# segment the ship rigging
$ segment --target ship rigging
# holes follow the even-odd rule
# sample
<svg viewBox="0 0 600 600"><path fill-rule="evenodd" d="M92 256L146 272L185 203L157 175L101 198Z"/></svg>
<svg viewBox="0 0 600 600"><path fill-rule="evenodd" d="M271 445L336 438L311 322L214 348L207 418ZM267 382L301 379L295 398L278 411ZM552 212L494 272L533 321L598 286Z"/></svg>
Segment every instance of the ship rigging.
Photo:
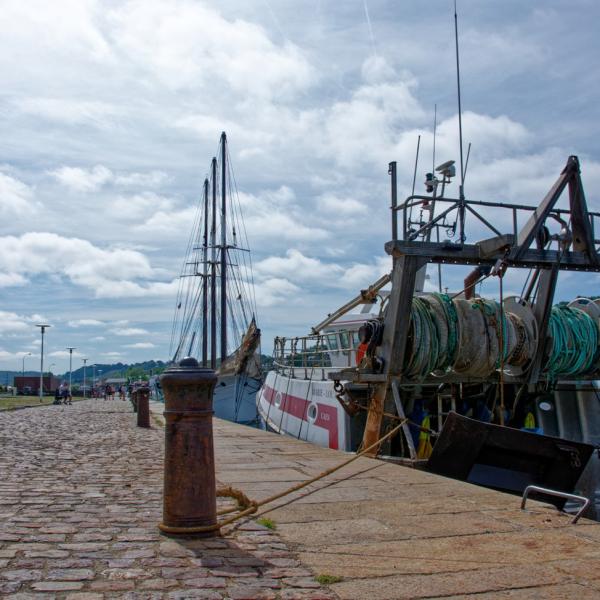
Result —
<svg viewBox="0 0 600 600"><path fill-rule="evenodd" d="M194 220L181 271L171 337L171 355L174 363L187 356L195 356L202 366L218 370L220 379L215 398L215 413L223 418L239 422L252 422L257 418L253 395L260 385L260 331L257 326L255 297L251 255L238 192L229 154L226 133L222 132L218 152L212 159L208 173L204 181L202 197Z"/></svg>

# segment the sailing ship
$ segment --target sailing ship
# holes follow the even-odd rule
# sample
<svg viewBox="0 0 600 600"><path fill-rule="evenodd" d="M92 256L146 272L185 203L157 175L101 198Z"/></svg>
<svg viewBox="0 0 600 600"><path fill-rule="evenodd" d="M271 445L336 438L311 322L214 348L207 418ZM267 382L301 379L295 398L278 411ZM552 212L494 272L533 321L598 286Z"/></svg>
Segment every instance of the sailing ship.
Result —
<svg viewBox="0 0 600 600"><path fill-rule="evenodd" d="M203 193L192 228L181 272L172 330L170 355L175 363L187 356L196 357L200 365L217 370L218 380L213 399L215 415L226 420L247 424L258 424L255 396L262 382L260 359L260 332L256 320L256 308L251 259L247 236L229 154L226 133L222 132L217 155L212 158L208 176L204 179Z"/></svg>
<svg viewBox="0 0 600 600"><path fill-rule="evenodd" d="M556 182L538 207L465 199L462 180L457 199L444 194L456 172L452 160L426 176L427 195L411 194L402 204L397 204L396 163L390 163L391 184L392 238L384 247L393 260L393 270L313 328L310 336L274 339L274 365L257 396L258 409L269 429L330 448L353 452L370 446L398 423L404 423L398 433L380 448L381 455L395 462L423 467L440 474L515 493L532 484L570 493L576 485L589 496L596 494L596 512L600 507L600 462L597 455L581 477L600 438L600 388L600 300L582 297L552 306L558 275L562 271L600 273L599 239L595 239L600 213L588 211L577 157L571 156ZM427 265L472 265L462 291L454 294L424 290ZM503 280L517 269L527 269L530 273L520 296L503 297ZM498 299L480 298L474 293L476 284L491 277L499 281ZM468 244L467 227L476 225L490 236ZM558 199L567 187L569 208L558 208ZM565 500L547 496L543 499L563 507ZM510 230L503 233L495 223L509 223ZM439 241L442 233L456 238Z"/></svg>

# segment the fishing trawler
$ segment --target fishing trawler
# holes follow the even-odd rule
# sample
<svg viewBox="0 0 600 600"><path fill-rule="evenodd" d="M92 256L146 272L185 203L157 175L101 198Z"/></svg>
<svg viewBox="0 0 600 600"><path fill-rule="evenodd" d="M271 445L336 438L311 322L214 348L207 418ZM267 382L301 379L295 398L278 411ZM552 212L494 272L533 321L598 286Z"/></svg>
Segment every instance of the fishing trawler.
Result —
<svg viewBox="0 0 600 600"><path fill-rule="evenodd" d="M515 493L533 484L568 493L576 487L599 500L600 467L596 457L582 474L600 438L600 388L600 300L575 296L571 302L552 305L559 272L600 272L599 239L595 239L600 213L587 211L578 158L572 155L553 187L537 207L465 199L463 179L456 199L444 193L456 173L452 160L426 176L427 195L411 194L402 204L397 204L396 163L390 163L391 186L392 238L384 247L393 260L393 270L319 324L305 337L275 338L274 365L257 396L258 411L271 430L335 449L351 451L369 447L397 423L403 423L399 433L379 449L388 460L422 466L440 474ZM457 293L425 292L426 266L472 265L461 292ZM504 297L503 288L517 268L530 271L521 295ZM475 296L475 284L492 277L499 283L499 296L493 300ZM487 236L469 244L468 228ZM557 202L568 187L568 207L560 208ZM456 238L437 242L444 233ZM510 226L505 232L491 222Z"/></svg>
<svg viewBox="0 0 600 600"><path fill-rule="evenodd" d="M227 146L227 138L224 131L221 136L217 155L212 159L208 176L204 179L203 194L191 232L181 272L172 331L170 354L174 363L189 355L197 358L200 365L216 369L219 379L215 389L213 403L216 416L231 421L253 425L258 423L255 395L262 382L260 359L260 330L257 325L251 260L247 237Z"/></svg>

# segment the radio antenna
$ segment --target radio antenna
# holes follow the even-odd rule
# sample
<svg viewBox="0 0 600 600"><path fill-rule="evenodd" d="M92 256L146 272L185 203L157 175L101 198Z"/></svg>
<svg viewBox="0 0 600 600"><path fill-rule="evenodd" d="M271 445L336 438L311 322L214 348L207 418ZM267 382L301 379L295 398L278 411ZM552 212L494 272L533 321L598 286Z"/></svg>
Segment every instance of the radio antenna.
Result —
<svg viewBox="0 0 600 600"><path fill-rule="evenodd" d="M437 118L437 104L435 104L434 107L434 114L433 137L433 145L432 168L432 173L435 173L435 166L436 144L436 140Z"/></svg>
<svg viewBox="0 0 600 600"><path fill-rule="evenodd" d="M455 31L456 66L457 76L458 107L459 131L460 156L461 168L461 186L464 186L464 174L463 151L462 122L461 94L460 73L459 49L458 40L457 13L456 0L454 0L454 9Z"/></svg>
<svg viewBox="0 0 600 600"><path fill-rule="evenodd" d="M458 36L457 15L456 0L454 0L455 39L456 59L458 106L459 134L461 183L459 193L460 204L459 208L460 242L464 243L465 239L464 228L465 209L464 182L465 173L464 171L463 148L462 119L461 94L460 77L460 68L459 53Z"/></svg>

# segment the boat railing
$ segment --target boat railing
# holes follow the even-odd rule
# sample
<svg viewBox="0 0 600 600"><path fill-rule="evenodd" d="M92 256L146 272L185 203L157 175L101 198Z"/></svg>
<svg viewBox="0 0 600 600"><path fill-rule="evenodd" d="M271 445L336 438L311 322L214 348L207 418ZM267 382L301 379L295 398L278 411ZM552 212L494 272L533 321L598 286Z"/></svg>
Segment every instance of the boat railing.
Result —
<svg viewBox="0 0 600 600"><path fill-rule="evenodd" d="M406 242L418 241L419 238L429 240L433 230L444 230L446 235L451 238L457 235L463 237L466 217L478 220L492 235L501 236L502 232L493 224L510 224L511 233L516 240L519 233L519 228L539 207L535 206L489 201L482 201L443 197L436 197L416 194L410 196L402 203L392 208L401 214L402 222L402 240ZM547 214L557 224L557 229L568 228L572 218L570 209L552 208ZM600 244L594 233L598 231L600 226L600 212L589 211L586 216L589 220L594 245ZM558 235L550 237L548 241L558 243L560 239ZM415 220L412 215L415 209L421 216ZM486 209L490 209L488 218L484 217ZM436 206L435 214L428 214L433 211ZM429 215L424 219L425 212ZM461 231L456 231L457 225Z"/></svg>
<svg viewBox="0 0 600 600"><path fill-rule="evenodd" d="M355 331L338 330L334 332L296 337L276 337L274 341L273 362L274 370L279 374L294 378L315 379L327 380L327 374L331 371L335 371L341 368L354 366L356 359L356 349L358 345L358 338Z"/></svg>

